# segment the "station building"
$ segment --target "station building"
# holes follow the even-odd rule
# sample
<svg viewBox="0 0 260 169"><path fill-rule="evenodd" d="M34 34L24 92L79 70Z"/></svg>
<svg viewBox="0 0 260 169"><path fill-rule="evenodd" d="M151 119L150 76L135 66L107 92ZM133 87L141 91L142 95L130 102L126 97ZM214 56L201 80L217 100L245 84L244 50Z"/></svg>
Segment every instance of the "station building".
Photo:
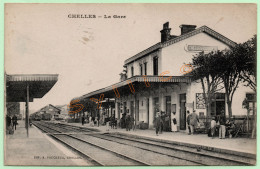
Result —
<svg viewBox="0 0 260 169"><path fill-rule="evenodd" d="M180 25L181 35L171 35L171 29L168 22L163 25L163 29L160 31L161 35L161 41L124 61L124 69L120 76L120 82L89 93L76 99L87 99L94 98L99 99L102 94L106 98L111 98L115 99L114 107L111 106L108 116L115 115L119 120L124 113L130 113L135 119L136 124L143 122L149 128L153 128L153 121L157 110L165 112L171 120L173 112L176 112L178 130L186 130L187 126L186 122L187 110L191 112L195 109L201 120L202 119L220 114L223 109L228 116L228 113L224 89L215 95L213 100L211 114L206 114L206 109L205 102L203 98L203 91L200 81L192 81L191 77L186 74L191 68L187 64L191 62L194 55L200 52L204 51L205 53L218 50L224 50L236 45L236 43L226 37L206 26L203 26L196 29L196 25ZM234 116L245 116L247 113L247 109L243 108L242 103L246 96L251 102L250 107L255 106L255 100L249 98L255 98L255 93L250 88L240 84L234 95L232 109ZM104 113L101 107L100 113Z"/></svg>
<svg viewBox="0 0 260 169"><path fill-rule="evenodd" d="M45 106L36 112L31 115L31 118L34 119L34 116L41 117L42 120L52 120L59 119L60 117L61 110L60 109L56 107L51 104L49 104Z"/></svg>

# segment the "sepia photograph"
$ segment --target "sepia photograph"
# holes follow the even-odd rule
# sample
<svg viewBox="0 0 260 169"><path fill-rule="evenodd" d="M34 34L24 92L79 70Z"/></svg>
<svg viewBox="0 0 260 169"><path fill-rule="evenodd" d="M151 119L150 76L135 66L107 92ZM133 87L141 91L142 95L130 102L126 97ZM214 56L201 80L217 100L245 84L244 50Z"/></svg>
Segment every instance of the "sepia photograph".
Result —
<svg viewBox="0 0 260 169"><path fill-rule="evenodd" d="M256 79L257 73L257 4L251 3L4 3L4 133L4 166L11 166L256 166L257 146L257 84Z"/></svg>

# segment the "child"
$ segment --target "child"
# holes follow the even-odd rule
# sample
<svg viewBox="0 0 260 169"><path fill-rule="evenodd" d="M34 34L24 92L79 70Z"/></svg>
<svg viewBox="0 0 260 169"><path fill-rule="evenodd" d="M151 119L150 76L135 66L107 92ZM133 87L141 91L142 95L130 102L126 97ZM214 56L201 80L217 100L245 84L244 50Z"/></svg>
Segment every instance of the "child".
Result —
<svg viewBox="0 0 260 169"><path fill-rule="evenodd" d="M216 126L216 124L215 117L212 117L211 124L211 132L212 140L215 134Z"/></svg>

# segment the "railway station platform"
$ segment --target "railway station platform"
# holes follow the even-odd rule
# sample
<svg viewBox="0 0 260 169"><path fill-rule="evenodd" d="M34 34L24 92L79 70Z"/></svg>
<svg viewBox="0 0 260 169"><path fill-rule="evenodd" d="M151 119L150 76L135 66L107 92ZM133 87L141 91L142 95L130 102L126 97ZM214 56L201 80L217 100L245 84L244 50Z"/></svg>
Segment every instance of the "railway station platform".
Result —
<svg viewBox="0 0 260 169"><path fill-rule="evenodd" d="M50 137L43 133L37 128L33 126L29 128L29 138L27 138L25 126L25 122L20 120L16 130L15 130L13 135L6 134L5 155L5 165L15 165L24 166L28 165L37 166L70 166L81 165L88 166L87 162L77 155L70 151L65 147L54 140L50 138Z"/></svg>
<svg viewBox="0 0 260 169"><path fill-rule="evenodd" d="M199 134L189 135L185 132L164 132L158 136L156 136L155 131L156 130L146 129L147 130L136 129L135 131L131 130L132 131L126 131L126 129L116 128L118 129L112 129L110 128L108 132L106 126L101 126L97 127L97 126L92 127L88 124L84 124L83 128L84 127L97 129L104 133L109 132L111 133L114 132L124 135L130 135L131 137L142 138L146 138L169 142L186 146L193 147L198 147L202 149L213 150L211 151L221 152L225 153L226 152L233 154L237 154L254 155L256 154L256 139L246 138L233 138L219 139L218 137L212 138L207 136L207 134ZM70 125L81 126L82 128L82 123L65 123Z"/></svg>

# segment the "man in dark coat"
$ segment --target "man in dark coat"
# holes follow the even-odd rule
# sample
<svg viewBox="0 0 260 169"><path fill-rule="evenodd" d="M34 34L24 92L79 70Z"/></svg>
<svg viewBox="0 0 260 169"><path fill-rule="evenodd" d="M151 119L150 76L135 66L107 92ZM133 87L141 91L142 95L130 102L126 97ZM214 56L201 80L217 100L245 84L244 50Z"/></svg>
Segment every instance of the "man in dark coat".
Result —
<svg viewBox="0 0 260 169"><path fill-rule="evenodd" d="M11 124L11 117L8 115L6 115L6 124L8 128Z"/></svg>
<svg viewBox="0 0 260 169"><path fill-rule="evenodd" d="M97 125L99 128L100 118L100 113L97 113Z"/></svg>
<svg viewBox="0 0 260 169"><path fill-rule="evenodd" d="M15 114L12 119L14 129L16 130L17 120L17 118Z"/></svg>
<svg viewBox="0 0 260 169"><path fill-rule="evenodd" d="M156 135L158 136L159 131L161 126L162 120L160 116L160 112L159 114L157 111L156 116L154 120L154 124L156 129Z"/></svg>
<svg viewBox="0 0 260 169"><path fill-rule="evenodd" d="M126 127L126 131L130 131L131 119L129 114L127 114L126 117L125 121Z"/></svg>
<svg viewBox="0 0 260 169"><path fill-rule="evenodd" d="M135 121L134 116L131 115L130 118L130 129L131 127L134 131L135 129Z"/></svg>
<svg viewBox="0 0 260 169"><path fill-rule="evenodd" d="M82 125L84 125L85 120L85 116L83 114L82 119Z"/></svg>
<svg viewBox="0 0 260 169"><path fill-rule="evenodd" d="M194 112L190 114L190 123L191 133L193 136L194 132L195 128L196 128L199 121L199 119L198 115L197 115L195 110L192 111Z"/></svg>
<svg viewBox="0 0 260 169"><path fill-rule="evenodd" d="M220 126L219 131L219 138L221 139L225 139L226 130L225 123L226 125L226 120L225 115L223 110L222 109L221 114L219 118L219 122Z"/></svg>
<svg viewBox="0 0 260 169"><path fill-rule="evenodd" d="M188 115L187 116L187 120L186 118L188 127L189 132L189 136L191 134L190 121L190 116L191 118L190 113L188 109L187 113Z"/></svg>

